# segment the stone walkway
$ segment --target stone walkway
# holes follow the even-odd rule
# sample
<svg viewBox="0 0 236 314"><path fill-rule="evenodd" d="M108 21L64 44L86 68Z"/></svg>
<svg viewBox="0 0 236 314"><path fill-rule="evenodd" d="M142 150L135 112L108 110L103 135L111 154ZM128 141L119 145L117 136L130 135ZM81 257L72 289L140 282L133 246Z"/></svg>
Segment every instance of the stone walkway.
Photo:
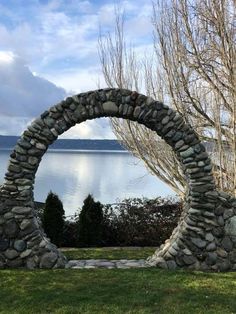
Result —
<svg viewBox="0 0 236 314"><path fill-rule="evenodd" d="M136 268L144 268L151 267L147 262L145 259L141 259L137 260L134 259L130 260L125 259L117 260L97 259L90 259L86 260L71 260L67 263L66 268L79 269L84 269L105 268L110 269L117 268L121 269Z"/></svg>

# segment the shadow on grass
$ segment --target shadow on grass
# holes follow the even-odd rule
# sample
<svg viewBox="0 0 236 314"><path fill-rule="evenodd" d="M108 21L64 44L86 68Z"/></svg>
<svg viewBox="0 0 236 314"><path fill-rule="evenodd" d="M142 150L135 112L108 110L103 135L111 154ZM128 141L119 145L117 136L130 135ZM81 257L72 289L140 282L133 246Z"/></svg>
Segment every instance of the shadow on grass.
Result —
<svg viewBox="0 0 236 314"><path fill-rule="evenodd" d="M5 270L0 272L1 287L0 294L0 313L106 313L183 313L236 313L236 273L209 273L178 271L173 272L155 269L108 270L104 269L94 269L90 270L64 270L42 271Z"/></svg>

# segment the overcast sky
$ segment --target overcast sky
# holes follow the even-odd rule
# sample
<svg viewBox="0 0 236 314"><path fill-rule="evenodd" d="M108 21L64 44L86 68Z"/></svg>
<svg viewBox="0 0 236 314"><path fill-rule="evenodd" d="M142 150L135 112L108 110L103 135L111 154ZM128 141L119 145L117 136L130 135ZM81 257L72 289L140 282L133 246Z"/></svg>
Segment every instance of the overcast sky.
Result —
<svg viewBox="0 0 236 314"><path fill-rule="evenodd" d="M19 135L31 121L52 105L69 95L98 88L98 81L101 88L106 86L102 77L97 48L97 43L100 27L102 33L113 32L114 22L114 1L97 0L93 1L65 0L0 0L0 135ZM151 15L152 7L151 2L144 0L133 0L129 1L120 1L120 5L125 9L126 17L125 29L128 41L132 41L136 48L144 51L150 44L152 36ZM75 138L114 138L107 119L96 119L76 126L64 134L64 137Z"/></svg>

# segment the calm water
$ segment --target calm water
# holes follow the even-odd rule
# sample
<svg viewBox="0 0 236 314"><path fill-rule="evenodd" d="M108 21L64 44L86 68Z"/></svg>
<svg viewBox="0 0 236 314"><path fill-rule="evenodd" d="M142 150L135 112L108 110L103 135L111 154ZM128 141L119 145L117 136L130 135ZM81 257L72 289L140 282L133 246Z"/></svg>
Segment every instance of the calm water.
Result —
<svg viewBox="0 0 236 314"><path fill-rule="evenodd" d="M41 162L36 176L35 189L35 200L44 202L50 190L58 194L63 202L66 215L73 215L77 209L81 206L86 196L90 193L98 200L104 203L113 203L128 197L138 197L142 196L149 197L164 196L174 194L169 188L155 177L147 173L145 168L142 163L128 153L106 152L107 153L97 152L77 152L70 151L68 152L49 152L45 154ZM0 151L0 185L2 182L6 169L10 151Z"/></svg>

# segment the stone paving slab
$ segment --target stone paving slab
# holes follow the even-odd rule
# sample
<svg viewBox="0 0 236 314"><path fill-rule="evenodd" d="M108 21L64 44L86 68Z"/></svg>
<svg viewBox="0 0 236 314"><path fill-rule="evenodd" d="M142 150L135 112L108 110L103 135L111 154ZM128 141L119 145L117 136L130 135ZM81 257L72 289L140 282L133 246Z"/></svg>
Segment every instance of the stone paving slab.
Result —
<svg viewBox="0 0 236 314"><path fill-rule="evenodd" d="M114 260L96 259L98 260L93 259L89 259L87 260L71 260L67 263L66 268L77 269L88 269L101 268L112 269L117 268L121 269L136 268L144 268L151 267L151 266L147 261L143 259L135 260L134 259L130 260L126 259L118 260Z"/></svg>

